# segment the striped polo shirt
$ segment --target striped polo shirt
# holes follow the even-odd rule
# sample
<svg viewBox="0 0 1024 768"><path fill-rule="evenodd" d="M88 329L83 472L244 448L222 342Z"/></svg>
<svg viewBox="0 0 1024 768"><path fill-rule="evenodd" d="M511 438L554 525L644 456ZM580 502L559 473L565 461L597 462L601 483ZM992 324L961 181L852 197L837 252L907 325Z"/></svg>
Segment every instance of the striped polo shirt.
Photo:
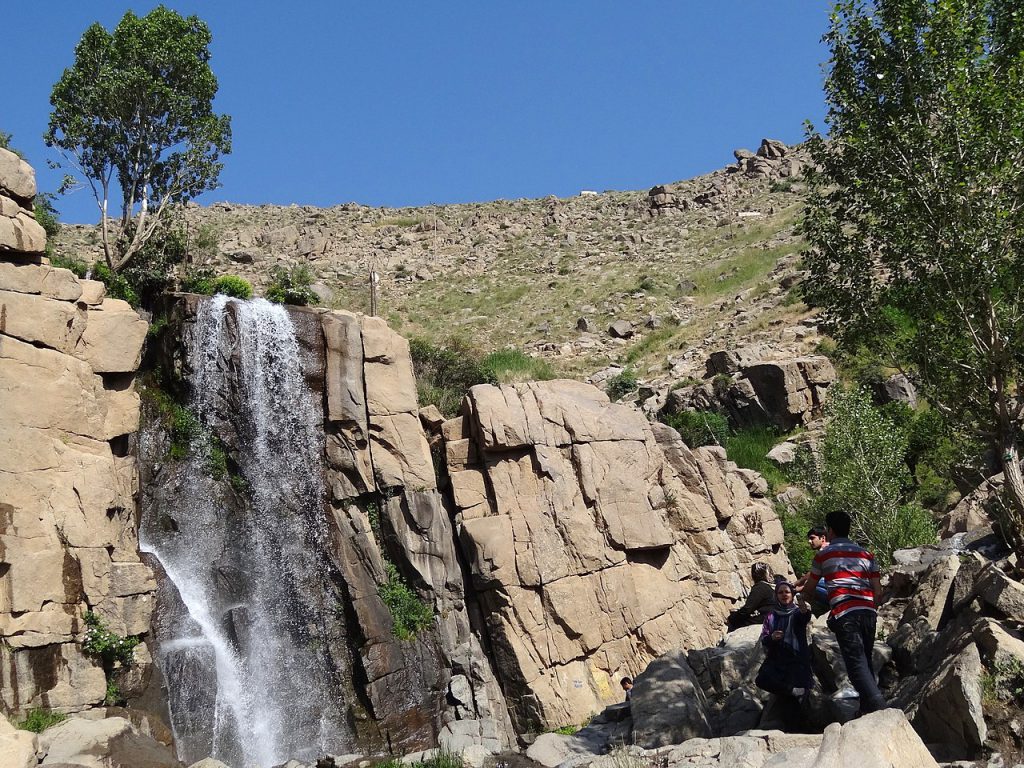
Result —
<svg viewBox="0 0 1024 768"><path fill-rule="evenodd" d="M836 538L816 553L811 569L812 578L824 577L832 619L837 618L848 612L856 610L875 610L875 600L871 579L881 577L873 554L852 540L845 538Z"/></svg>

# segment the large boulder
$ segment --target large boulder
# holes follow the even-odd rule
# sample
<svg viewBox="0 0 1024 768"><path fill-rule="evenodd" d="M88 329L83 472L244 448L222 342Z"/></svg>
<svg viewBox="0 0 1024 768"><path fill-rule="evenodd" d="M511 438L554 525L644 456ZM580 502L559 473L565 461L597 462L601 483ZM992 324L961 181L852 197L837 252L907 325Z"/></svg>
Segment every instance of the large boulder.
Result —
<svg viewBox="0 0 1024 768"><path fill-rule="evenodd" d="M734 429L756 426L771 426L787 432L821 416L827 390L838 379L835 370L828 358L823 356L810 356L781 359L772 358L772 351L757 346L712 353L706 364L709 380L671 391L665 405L665 412L672 413L683 410L715 411L726 415Z"/></svg>
<svg viewBox="0 0 1024 768"><path fill-rule="evenodd" d="M917 733L928 742L946 745L955 753L968 757L978 753L988 734L982 707L982 678L984 671L976 644L969 644L962 652L943 667L905 710Z"/></svg>
<svg viewBox="0 0 1024 768"><path fill-rule="evenodd" d="M903 713L894 709L887 709L863 717L845 725L834 724L825 729L820 748L814 753L803 751L797 754L782 753L764 764L764 768L938 768L938 764L932 756Z"/></svg>
<svg viewBox="0 0 1024 768"><path fill-rule="evenodd" d="M38 748L36 735L28 731L16 729L0 712L0 768L34 768L37 764L36 752Z"/></svg>
<svg viewBox="0 0 1024 768"><path fill-rule="evenodd" d="M181 768L182 764L178 761L170 748L150 737L142 734L126 718L112 717L98 720L78 718L71 718L43 732L39 739L40 749L45 755L42 761L42 766L68 764L92 768Z"/></svg>
<svg viewBox="0 0 1024 768"><path fill-rule="evenodd" d="M0 148L0 194L15 199L24 203L30 202L36 194L36 188L35 171L30 165L15 153L5 148Z"/></svg>
<svg viewBox="0 0 1024 768"><path fill-rule="evenodd" d="M705 694L683 651L672 651L653 661L635 681L631 703L634 731L634 743L648 749L682 743L690 739L711 737L713 732Z"/></svg>

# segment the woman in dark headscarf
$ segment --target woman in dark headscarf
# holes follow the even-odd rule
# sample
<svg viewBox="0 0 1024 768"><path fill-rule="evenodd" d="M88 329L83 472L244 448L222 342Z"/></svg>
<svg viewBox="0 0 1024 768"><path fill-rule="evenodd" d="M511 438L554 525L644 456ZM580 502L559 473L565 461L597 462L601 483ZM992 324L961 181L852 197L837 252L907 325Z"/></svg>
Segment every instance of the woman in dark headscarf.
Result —
<svg viewBox="0 0 1024 768"><path fill-rule="evenodd" d="M795 602L793 586L788 582L782 581L775 585L776 605L763 621L761 641L766 653L766 658L755 681L758 687L775 694L783 700L788 721L792 724L798 713L800 701L810 689L813 681L807 635L807 627L811 618L810 607L801 600L799 605Z"/></svg>

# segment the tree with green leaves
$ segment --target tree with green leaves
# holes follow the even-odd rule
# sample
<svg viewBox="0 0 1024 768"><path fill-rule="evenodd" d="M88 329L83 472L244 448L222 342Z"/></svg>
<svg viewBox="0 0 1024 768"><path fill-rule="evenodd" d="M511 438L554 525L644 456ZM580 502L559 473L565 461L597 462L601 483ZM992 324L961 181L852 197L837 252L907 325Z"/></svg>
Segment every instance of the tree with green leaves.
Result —
<svg viewBox="0 0 1024 768"><path fill-rule="evenodd" d="M826 329L847 349L865 344L916 380L931 404L959 428L981 435L998 450L1006 480L1000 528L1007 539L1024 558L1024 482L1020 462L1021 376L1024 359L1024 8L1018 0L845 0L835 6L825 40L831 52L826 82L828 140L809 127L811 150L816 166L809 174L810 198L804 227L809 244L805 296L821 310Z"/></svg>
<svg viewBox="0 0 1024 768"><path fill-rule="evenodd" d="M213 113L212 102L219 86L209 64L211 35L207 25L196 16L184 17L161 5L143 17L127 12L112 33L96 22L87 29L76 48L74 65L66 69L51 93L52 112L45 140L48 146L56 147L90 187L98 205L105 259L112 272L118 272L141 250L174 205L218 186L222 155L231 151L230 117ZM116 220L109 207L120 194L120 213ZM65 190L79 181L70 176L65 179Z"/></svg>
<svg viewBox="0 0 1024 768"><path fill-rule="evenodd" d="M905 461L909 438L908 431L875 409L869 393L864 389L843 390L838 388L831 394L827 408L828 424L821 445L816 477L811 485L815 495L808 513L814 520L823 520L828 513L839 510L847 513L853 522L855 536L872 549L882 565L891 564L893 552L899 549L933 543L937 532L930 513L909 497L912 489L911 475Z"/></svg>

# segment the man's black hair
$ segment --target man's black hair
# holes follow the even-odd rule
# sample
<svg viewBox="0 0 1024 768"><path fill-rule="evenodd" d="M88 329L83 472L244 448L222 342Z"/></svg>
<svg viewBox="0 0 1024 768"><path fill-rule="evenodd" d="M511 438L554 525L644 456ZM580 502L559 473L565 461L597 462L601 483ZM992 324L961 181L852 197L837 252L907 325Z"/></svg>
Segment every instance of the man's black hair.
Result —
<svg viewBox="0 0 1024 768"><path fill-rule="evenodd" d="M812 535L818 537L827 538L827 530L825 526L814 526L808 530L806 535L809 539Z"/></svg>
<svg viewBox="0 0 1024 768"><path fill-rule="evenodd" d="M620 686L624 686L628 684L632 684L633 683L633 679L631 677L627 676L623 677L620 681Z"/></svg>
<svg viewBox="0 0 1024 768"><path fill-rule="evenodd" d="M842 511L833 511L827 515L825 521L827 527L833 531L836 536L845 538L849 536L851 525L851 520L848 514Z"/></svg>

